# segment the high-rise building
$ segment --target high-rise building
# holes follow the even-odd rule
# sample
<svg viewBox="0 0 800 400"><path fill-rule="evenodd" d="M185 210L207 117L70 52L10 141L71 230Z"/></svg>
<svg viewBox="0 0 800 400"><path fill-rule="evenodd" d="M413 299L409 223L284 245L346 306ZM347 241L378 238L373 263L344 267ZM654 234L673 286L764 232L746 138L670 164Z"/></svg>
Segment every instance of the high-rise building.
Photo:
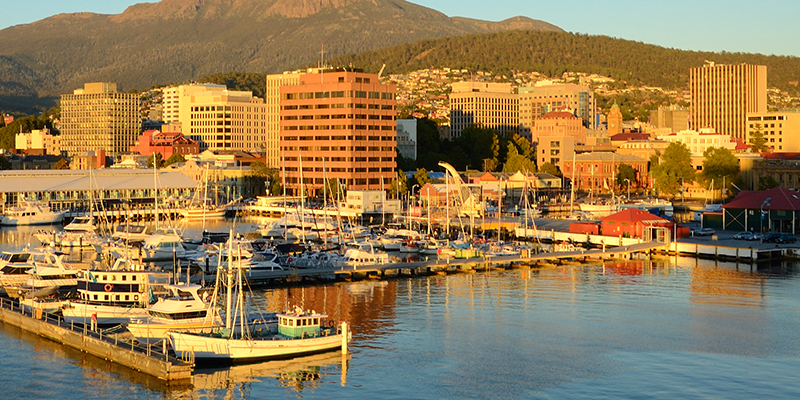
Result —
<svg viewBox="0 0 800 400"><path fill-rule="evenodd" d="M266 161L267 166L274 168L280 168L280 112L281 92L280 88L283 86L290 86L299 84L301 75L307 73L314 73L318 69L309 69L305 70L289 71L279 74L268 74L266 77L266 83L265 100L267 116L266 117L266 145L265 149Z"/></svg>
<svg viewBox="0 0 800 400"><path fill-rule="evenodd" d="M135 141L141 131L141 120L139 112L139 95L135 93L126 93L118 92L116 83L100 82L102 83L86 83L83 88L74 90L73 94L65 94L61 96L61 147L69 157L89 151L103 150L108 156L114 156L125 153Z"/></svg>
<svg viewBox="0 0 800 400"><path fill-rule="evenodd" d="M189 100L195 93L216 90L222 91L228 88L224 85L205 83L194 83L192 84L182 85L170 87L163 89L161 117L163 122L172 123L179 123L182 119L186 119L190 113L190 104Z"/></svg>
<svg viewBox="0 0 800 400"><path fill-rule="evenodd" d="M690 88L691 102L690 111L691 129L714 128L718 133L730 135L735 138L742 140L746 139L747 129L746 114L751 113L763 113L767 111L767 70L765 66L741 64L737 65L716 65L712 62L707 62L703 67L691 68L690 73Z"/></svg>
<svg viewBox="0 0 800 400"><path fill-rule="evenodd" d="M319 70L300 75L296 84L281 86L280 115L280 141L281 153L285 160L285 176L287 188L294 194L300 194L301 182L307 196L322 188L325 179L337 179L350 190L388 190L391 182L395 179L397 142L396 137L396 85L382 84L377 74L368 74L354 68Z"/></svg>
<svg viewBox="0 0 800 400"><path fill-rule="evenodd" d="M472 125L495 130L502 134L511 135L518 133L519 127L519 99L517 94L513 93L512 86L506 83L462 82L452 83L452 91L449 97L451 110L450 115L450 138L460 137L463 130Z"/></svg>
<svg viewBox="0 0 800 400"><path fill-rule="evenodd" d="M520 135L527 138L531 139L536 120L549 112L567 110L573 110L575 115L582 120L583 126L589 129L596 129L596 101L592 89L587 86L574 84L554 84L550 82L543 82L530 86L518 88L519 96L519 105Z"/></svg>

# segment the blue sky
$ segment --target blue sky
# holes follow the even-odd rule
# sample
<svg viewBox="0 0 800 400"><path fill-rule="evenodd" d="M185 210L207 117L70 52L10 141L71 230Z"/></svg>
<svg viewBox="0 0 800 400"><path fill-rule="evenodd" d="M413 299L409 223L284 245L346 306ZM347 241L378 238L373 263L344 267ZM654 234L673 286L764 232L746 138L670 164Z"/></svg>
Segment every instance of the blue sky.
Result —
<svg viewBox="0 0 800 400"><path fill-rule="evenodd" d="M800 56L800 0L762 0L758 1L728 0L674 0L668 1L638 0L564 0L560 1L526 0L413 0L414 3L438 10L449 16L457 16L496 21L520 15L549 22L567 31L614 37L687 50L740 52ZM85 11L109 14L121 13L127 6L143 1L131 0L34 0L29 2L18 0L0 0L0 29L14 25L28 23L60 13Z"/></svg>

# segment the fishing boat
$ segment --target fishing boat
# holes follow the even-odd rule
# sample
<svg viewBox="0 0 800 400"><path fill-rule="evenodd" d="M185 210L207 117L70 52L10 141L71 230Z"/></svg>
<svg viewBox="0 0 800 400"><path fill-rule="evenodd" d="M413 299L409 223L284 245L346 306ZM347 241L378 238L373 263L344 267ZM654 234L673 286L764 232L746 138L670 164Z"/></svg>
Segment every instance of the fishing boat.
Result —
<svg viewBox="0 0 800 400"><path fill-rule="evenodd" d="M133 317L127 325L128 331L141 343L157 341L168 337L167 332L175 330L190 332L200 332L222 327L223 322L210 296L201 296L202 285L187 283L163 285L165 289L169 292L168 296L161 298L147 309L147 317Z"/></svg>
<svg viewBox="0 0 800 400"><path fill-rule="evenodd" d="M266 329L249 330L241 329L238 333L229 328L223 329L215 333L169 332L170 341L174 351L179 357L196 360L197 362L208 361L239 363L273 359L283 359L326 352L346 347L351 337L346 323L337 325L324 314L304 310L298 307L291 311L278 313L277 332L273 333Z"/></svg>
<svg viewBox="0 0 800 400"><path fill-rule="evenodd" d="M45 225L61 223L64 217L65 211L54 211L47 205L40 202L29 201L22 199L19 207L12 207L5 210L5 215L0 220L0 225L9 226L34 225Z"/></svg>
<svg viewBox="0 0 800 400"><path fill-rule="evenodd" d="M198 362L209 361L240 363L262 360L288 358L319 353L341 348L345 351L351 336L347 329L347 323L336 324L325 315L314 311L306 311L299 307L277 314L277 333L265 328L250 329L244 303L243 268L233 261L232 241L229 241L226 291L225 328L212 333L168 332L173 350L180 357L194 360Z"/></svg>

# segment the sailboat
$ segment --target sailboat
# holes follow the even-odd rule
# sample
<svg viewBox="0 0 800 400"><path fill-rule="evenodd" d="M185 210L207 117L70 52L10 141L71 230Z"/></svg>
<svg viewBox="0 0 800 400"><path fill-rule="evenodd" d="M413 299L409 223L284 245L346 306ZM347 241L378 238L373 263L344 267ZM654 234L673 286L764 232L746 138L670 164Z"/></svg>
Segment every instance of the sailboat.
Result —
<svg viewBox="0 0 800 400"><path fill-rule="evenodd" d="M241 363L262 360L288 358L325 352L341 348L346 351L347 344L351 337L347 323L336 324L325 315L314 311L306 311L299 307L277 314L278 322L277 332L273 333L268 329L249 329L245 312L242 269L232 262L232 242L229 242L228 283L226 303L226 314L225 328L213 333L168 332L174 352L180 357L199 361L218 361L234 363ZM234 290L237 295L235 307L232 300Z"/></svg>
<svg viewBox="0 0 800 400"><path fill-rule="evenodd" d="M212 203L208 197L208 165L206 165L206 174L205 174L202 199L198 202L190 205L185 209L180 210L180 215L185 218L194 220L201 219L220 219L224 218L228 205L217 205Z"/></svg>

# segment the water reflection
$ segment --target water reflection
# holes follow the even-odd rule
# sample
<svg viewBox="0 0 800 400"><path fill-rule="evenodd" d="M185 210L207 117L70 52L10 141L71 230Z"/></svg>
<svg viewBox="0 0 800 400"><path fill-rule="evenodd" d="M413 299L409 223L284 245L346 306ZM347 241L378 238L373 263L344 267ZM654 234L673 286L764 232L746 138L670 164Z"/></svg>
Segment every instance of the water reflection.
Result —
<svg viewBox="0 0 800 400"><path fill-rule="evenodd" d="M287 390L287 395L291 393L301 397L304 392L313 391L325 385L334 384L345 386L347 381L347 356L343 356L340 352L329 352L321 354L285 360L270 361L254 364L240 365L218 369L196 369L192 381L193 387L191 391L193 395L211 398L220 397L228 398L227 394L237 394L249 398L257 384L269 380L277 381L278 386ZM254 398L258 398L258 392L256 392Z"/></svg>

